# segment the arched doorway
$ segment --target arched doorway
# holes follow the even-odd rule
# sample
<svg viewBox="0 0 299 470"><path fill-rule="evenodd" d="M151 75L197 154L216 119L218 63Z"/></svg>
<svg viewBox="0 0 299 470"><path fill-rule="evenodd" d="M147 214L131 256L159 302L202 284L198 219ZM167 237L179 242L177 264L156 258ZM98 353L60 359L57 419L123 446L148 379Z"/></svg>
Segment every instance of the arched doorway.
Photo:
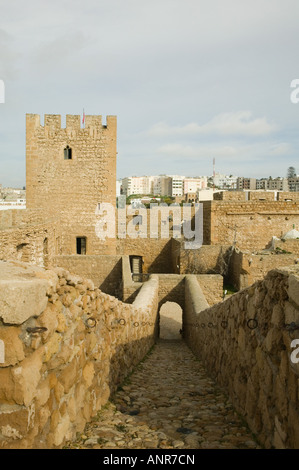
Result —
<svg viewBox="0 0 299 470"><path fill-rule="evenodd" d="M183 311L179 304L172 302L167 301L163 304L160 309L159 314L159 329L160 333L159 335L160 339L169 339L174 340L181 339L181 335L180 330L182 330L182 317Z"/></svg>

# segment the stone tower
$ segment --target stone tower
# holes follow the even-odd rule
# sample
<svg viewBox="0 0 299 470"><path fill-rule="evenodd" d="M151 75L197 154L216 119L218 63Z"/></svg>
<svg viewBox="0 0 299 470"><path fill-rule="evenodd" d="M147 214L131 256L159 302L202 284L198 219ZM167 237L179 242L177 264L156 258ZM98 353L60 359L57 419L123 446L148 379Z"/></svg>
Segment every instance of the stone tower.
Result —
<svg viewBox="0 0 299 470"><path fill-rule="evenodd" d="M96 218L95 213L100 203L107 202L116 206L116 116L107 116L106 125L102 125L102 116L85 116L85 128L81 128L80 115L66 115L66 128L61 128L61 115L45 115L43 127L40 122L40 116L35 114L26 114L26 191L27 209L41 210L44 215L60 221L60 235L57 239L58 248L57 254L69 255L80 254L115 254L115 240L100 241L95 232Z"/></svg>

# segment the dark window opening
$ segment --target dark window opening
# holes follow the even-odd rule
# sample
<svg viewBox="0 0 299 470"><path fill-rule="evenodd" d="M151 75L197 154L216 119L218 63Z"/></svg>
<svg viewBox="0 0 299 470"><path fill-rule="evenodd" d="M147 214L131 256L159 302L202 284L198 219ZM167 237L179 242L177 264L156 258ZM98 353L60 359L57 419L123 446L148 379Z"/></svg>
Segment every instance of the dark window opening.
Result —
<svg viewBox="0 0 299 470"><path fill-rule="evenodd" d="M130 260L131 272L136 274L138 273L142 273L142 257L140 256L130 256Z"/></svg>
<svg viewBox="0 0 299 470"><path fill-rule="evenodd" d="M86 237L77 237L76 240L76 253L78 254L85 255L86 253Z"/></svg>
<svg viewBox="0 0 299 470"><path fill-rule="evenodd" d="M65 150L64 148L64 159L67 160L73 159L72 158L72 150L69 146L66 146Z"/></svg>

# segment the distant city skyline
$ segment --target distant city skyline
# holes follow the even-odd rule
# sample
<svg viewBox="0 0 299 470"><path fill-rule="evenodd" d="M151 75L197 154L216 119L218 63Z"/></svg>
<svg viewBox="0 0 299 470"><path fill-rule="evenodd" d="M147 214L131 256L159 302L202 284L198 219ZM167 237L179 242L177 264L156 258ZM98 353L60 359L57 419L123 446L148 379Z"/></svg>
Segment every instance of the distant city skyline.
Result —
<svg viewBox="0 0 299 470"><path fill-rule="evenodd" d="M128 175L164 174L212 175L214 157L217 172L255 178L285 176L289 166L298 166L299 132L299 102L290 99L295 90L290 86L299 76L297 58L299 3L295 0L253 0L247 3L236 0L151 0L105 1L101 0L61 1L17 0L1 5L0 49L0 80L5 86L5 102L0 98L0 180L4 186L25 187L25 117L26 113L39 113L43 124L44 114L61 114L63 127L66 114L91 114L102 114L104 123L107 115L116 115L118 120L118 147L117 178L123 178Z"/></svg>

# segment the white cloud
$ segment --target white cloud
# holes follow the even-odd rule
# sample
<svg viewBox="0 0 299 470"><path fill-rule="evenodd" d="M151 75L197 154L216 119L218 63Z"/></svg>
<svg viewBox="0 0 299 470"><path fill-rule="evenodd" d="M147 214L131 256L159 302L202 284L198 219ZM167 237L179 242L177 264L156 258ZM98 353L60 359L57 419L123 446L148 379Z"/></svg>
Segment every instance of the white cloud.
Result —
<svg viewBox="0 0 299 470"><path fill-rule="evenodd" d="M205 124L201 125L193 122L182 126L170 126L162 121L149 129L148 134L154 136L189 136L201 134L229 135L252 136L265 136L277 130L277 126L268 122L265 117L259 118L253 118L251 111L241 111L235 112L221 113Z"/></svg>
<svg viewBox="0 0 299 470"><path fill-rule="evenodd" d="M277 156L282 155L286 155L292 152L292 147L289 143L283 142L282 143L278 143L274 144L270 147L269 152L273 155Z"/></svg>
<svg viewBox="0 0 299 470"><path fill-rule="evenodd" d="M171 156L184 158L211 157L233 157L238 155L240 149L232 146L227 146L223 145L219 146L208 145L202 146L200 145L194 146L178 144L167 144L162 146L157 149L157 153Z"/></svg>

